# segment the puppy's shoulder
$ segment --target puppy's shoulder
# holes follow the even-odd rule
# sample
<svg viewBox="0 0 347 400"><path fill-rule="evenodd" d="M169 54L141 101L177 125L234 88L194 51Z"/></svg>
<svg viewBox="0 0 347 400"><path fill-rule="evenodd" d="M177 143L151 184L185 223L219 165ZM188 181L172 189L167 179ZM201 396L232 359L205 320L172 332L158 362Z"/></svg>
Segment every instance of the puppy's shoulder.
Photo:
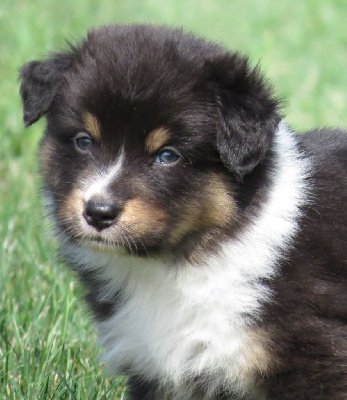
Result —
<svg viewBox="0 0 347 400"><path fill-rule="evenodd" d="M324 204L330 208L337 206L345 208L345 204L347 197L347 131L323 128L318 130L312 130L302 134L297 134L298 146L300 147L302 154L310 159L312 170L313 185L316 193L320 199L317 203Z"/></svg>
<svg viewBox="0 0 347 400"><path fill-rule="evenodd" d="M347 172L347 131L331 128L323 128L321 129L311 130L299 135L298 133L297 137L299 145L303 148L307 155L311 156L316 163L322 163L328 170L333 166L336 172L336 168L340 169L344 169L345 173Z"/></svg>
<svg viewBox="0 0 347 400"><path fill-rule="evenodd" d="M312 130L305 133L297 135L298 145L304 157L309 158L311 168L309 176L310 196L310 200L304 212L308 218L305 224L307 237L315 237L319 236L319 241L328 243L335 248L335 252L341 254L342 259L346 259L347 231L347 215L346 211L347 197L347 131L323 128L318 130Z"/></svg>

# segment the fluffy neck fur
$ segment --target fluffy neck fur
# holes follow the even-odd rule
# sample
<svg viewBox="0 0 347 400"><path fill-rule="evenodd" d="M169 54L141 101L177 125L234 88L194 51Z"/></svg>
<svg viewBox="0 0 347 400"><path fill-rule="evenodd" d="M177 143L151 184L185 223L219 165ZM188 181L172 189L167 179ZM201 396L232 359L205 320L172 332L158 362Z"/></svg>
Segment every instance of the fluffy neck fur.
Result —
<svg viewBox="0 0 347 400"><path fill-rule="evenodd" d="M307 185L305 179L309 171L308 162L302 158L296 147L294 136L282 122L276 134L275 143L276 164L272 173L272 186L267 200L259 214L238 236L223 244L221 251L216 255L211 256L205 264L196 266L186 265L172 266L156 261L145 260L107 253L97 253L67 243L63 245L65 255L72 264L84 269L97 271L105 283L96 295L100 302L111 298L120 290L124 301L120 303L111 318L99 324L100 339L106 351L104 357L116 373L126 372L144 377L149 380L158 380L171 389L173 399L188 397L190 388L187 382L190 378L202 376L213 376L213 385L205 391L212 394L217 386L230 387L240 393L246 393L253 384L254 370L265 373L271 367L262 333L255 327L261 319L263 304L270 301L273 295L263 280L274 278L278 272L278 262L285 256L298 228L301 206L307 203Z"/></svg>

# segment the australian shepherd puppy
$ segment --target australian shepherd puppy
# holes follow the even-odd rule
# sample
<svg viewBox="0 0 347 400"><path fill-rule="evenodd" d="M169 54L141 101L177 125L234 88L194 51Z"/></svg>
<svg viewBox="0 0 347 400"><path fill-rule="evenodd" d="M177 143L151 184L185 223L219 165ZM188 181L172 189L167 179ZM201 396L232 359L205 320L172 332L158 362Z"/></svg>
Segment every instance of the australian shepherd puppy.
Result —
<svg viewBox="0 0 347 400"><path fill-rule="evenodd" d="M90 31L87 38L67 51L54 54L47 60L29 62L21 70L21 90L25 124L29 126L46 114L47 126L40 148L40 164L43 181L43 197L59 238L62 255L86 286L88 303L95 316L106 359L115 373L129 376L129 398L133 400L271 400L347 400L347 136L343 131L322 129L297 135L282 121L279 102L257 68L251 68L246 58L179 30L137 25L105 27Z"/></svg>

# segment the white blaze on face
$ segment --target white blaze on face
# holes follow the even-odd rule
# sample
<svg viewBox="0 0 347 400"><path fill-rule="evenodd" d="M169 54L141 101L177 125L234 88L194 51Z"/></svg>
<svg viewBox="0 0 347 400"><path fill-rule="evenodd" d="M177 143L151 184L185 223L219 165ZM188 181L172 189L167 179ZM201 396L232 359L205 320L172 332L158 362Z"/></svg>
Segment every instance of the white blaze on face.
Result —
<svg viewBox="0 0 347 400"><path fill-rule="evenodd" d="M125 157L124 154L124 149L122 148L120 152L117 160L115 164L114 164L104 171L98 171L97 175L90 181L85 183L84 200L86 202L90 200L94 196L107 194L109 184L113 182L116 178L120 176L123 166Z"/></svg>

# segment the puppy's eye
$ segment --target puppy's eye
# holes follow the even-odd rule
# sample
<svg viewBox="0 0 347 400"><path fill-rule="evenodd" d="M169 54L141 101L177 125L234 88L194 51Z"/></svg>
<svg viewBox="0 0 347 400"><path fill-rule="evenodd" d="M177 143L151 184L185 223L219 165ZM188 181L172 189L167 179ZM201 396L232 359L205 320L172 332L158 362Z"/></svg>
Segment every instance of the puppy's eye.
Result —
<svg viewBox="0 0 347 400"><path fill-rule="evenodd" d="M178 154L171 149L164 148L157 154L156 159L155 161L159 163L166 164L172 164L176 162L180 157Z"/></svg>
<svg viewBox="0 0 347 400"><path fill-rule="evenodd" d="M93 144L93 143L90 137L85 133L80 133L74 138L74 142L76 147L78 151L86 153L91 151Z"/></svg>

